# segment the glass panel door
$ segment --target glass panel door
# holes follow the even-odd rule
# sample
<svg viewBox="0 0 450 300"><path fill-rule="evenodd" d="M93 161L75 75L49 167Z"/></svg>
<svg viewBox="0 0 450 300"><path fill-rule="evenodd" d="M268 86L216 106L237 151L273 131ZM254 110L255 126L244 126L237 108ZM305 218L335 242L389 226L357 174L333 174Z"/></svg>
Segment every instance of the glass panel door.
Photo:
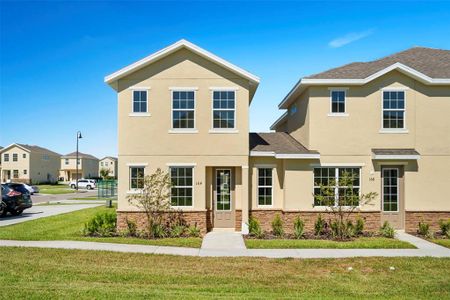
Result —
<svg viewBox="0 0 450 300"><path fill-rule="evenodd" d="M219 211L227 211L231 210L231 169L217 169L216 172L216 209Z"/></svg>
<svg viewBox="0 0 450 300"><path fill-rule="evenodd" d="M398 206L399 194L399 168L384 168L383 171L383 211L388 212L398 212L399 210Z"/></svg>

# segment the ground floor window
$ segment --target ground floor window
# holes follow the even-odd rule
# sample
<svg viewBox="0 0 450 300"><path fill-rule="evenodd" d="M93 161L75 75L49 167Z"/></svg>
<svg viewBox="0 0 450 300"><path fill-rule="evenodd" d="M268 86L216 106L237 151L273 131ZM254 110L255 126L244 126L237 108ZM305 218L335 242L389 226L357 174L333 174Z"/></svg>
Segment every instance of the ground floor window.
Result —
<svg viewBox="0 0 450 300"><path fill-rule="evenodd" d="M170 167L170 174L172 183L171 194L171 206L193 206L193 167Z"/></svg>
<svg viewBox="0 0 450 300"><path fill-rule="evenodd" d="M19 171L17 170L13 170L13 178L17 179L18 177L19 179Z"/></svg>
<svg viewBox="0 0 450 300"><path fill-rule="evenodd" d="M399 168L384 168L382 176L383 176L383 211L392 212L398 212L399 188Z"/></svg>
<svg viewBox="0 0 450 300"><path fill-rule="evenodd" d="M23 171L24 176L25 175L27 175L27 170L25 168Z"/></svg>
<svg viewBox="0 0 450 300"><path fill-rule="evenodd" d="M130 184L130 190L140 189L144 188L144 167L130 167L130 181L129 186Z"/></svg>
<svg viewBox="0 0 450 300"><path fill-rule="evenodd" d="M271 168L258 168L258 205L261 206L270 206L272 205L273 183L273 169Z"/></svg>
<svg viewBox="0 0 450 300"><path fill-rule="evenodd" d="M360 191L360 168L346 167L322 167L318 168L314 168L314 206L329 206L331 205L356 206L360 204L356 202L355 196L358 196ZM352 178L351 182L347 183L343 182L347 174L347 178Z"/></svg>

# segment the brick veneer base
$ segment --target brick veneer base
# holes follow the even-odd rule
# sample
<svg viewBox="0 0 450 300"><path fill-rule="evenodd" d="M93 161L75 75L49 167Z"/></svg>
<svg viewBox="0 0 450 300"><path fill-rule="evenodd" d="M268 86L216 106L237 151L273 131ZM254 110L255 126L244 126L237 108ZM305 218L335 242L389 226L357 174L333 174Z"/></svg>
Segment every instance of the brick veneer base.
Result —
<svg viewBox="0 0 450 300"><path fill-rule="evenodd" d="M236 210L235 213L235 230L237 231L241 231L242 229L242 210Z"/></svg>
<svg viewBox="0 0 450 300"><path fill-rule="evenodd" d="M271 224L276 215L279 214L283 221L284 229L286 233L293 233L293 226L295 218L298 216L305 222L305 232L314 232L314 224L320 213L325 220L327 220L330 218L330 214L323 212L296 212L277 210L250 210L250 215L258 219L260 223L263 230L268 232L272 231ZM380 225L380 212L354 212L349 218L355 220L359 216L365 220L365 230L371 231L375 231L379 229Z"/></svg>
<svg viewBox="0 0 450 300"><path fill-rule="evenodd" d="M180 214L181 218L185 221L188 226L197 225L200 229L202 235L206 234L207 230L209 230L211 225L207 225L211 222L210 211L186 211L182 212L175 212L171 213L169 212L165 213L166 219L172 214ZM144 230L147 223L145 214L142 212L123 212L117 211L117 227L118 231L122 231L127 229L127 219L136 223L138 230Z"/></svg>
<svg viewBox="0 0 450 300"><path fill-rule="evenodd" d="M450 220L450 211L433 212L429 211L420 212L414 211L405 211L405 231L408 232L413 233L417 232L419 222L425 222L429 224L431 232L436 232L440 230L439 225L440 220Z"/></svg>

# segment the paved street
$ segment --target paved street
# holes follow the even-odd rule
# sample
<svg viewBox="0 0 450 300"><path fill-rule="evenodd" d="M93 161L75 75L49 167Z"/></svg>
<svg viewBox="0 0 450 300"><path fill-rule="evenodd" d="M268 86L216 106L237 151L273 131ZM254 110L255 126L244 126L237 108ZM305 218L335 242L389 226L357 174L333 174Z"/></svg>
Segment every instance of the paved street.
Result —
<svg viewBox="0 0 450 300"><path fill-rule="evenodd" d="M38 194L32 195L32 199L33 203L34 204L52 201L67 200L74 198L88 197L97 196L97 190L88 191L86 190L81 190L77 193L61 194L52 195L48 194L49 195L44 195Z"/></svg>
<svg viewBox="0 0 450 300"><path fill-rule="evenodd" d="M34 206L31 208L26 210L19 216L12 216L9 214L5 217L0 218L0 227L15 224L24 222L45 217L71 212L87 208L95 207L103 204L93 203L95 204L85 204L63 205Z"/></svg>

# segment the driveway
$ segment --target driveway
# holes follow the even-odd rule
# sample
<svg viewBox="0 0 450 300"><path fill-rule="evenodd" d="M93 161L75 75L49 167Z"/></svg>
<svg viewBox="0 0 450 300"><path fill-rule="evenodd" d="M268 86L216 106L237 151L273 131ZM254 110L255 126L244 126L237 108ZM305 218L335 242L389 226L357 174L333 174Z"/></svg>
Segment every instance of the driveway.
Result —
<svg viewBox="0 0 450 300"><path fill-rule="evenodd" d="M0 218L0 227L5 226L11 225L28 221L46 217L62 214L79 210L99 206L103 204L75 204L73 205L58 205L38 206L34 206L31 208L26 210L19 216L12 216L8 214L7 217Z"/></svg>
<svg viewBox="0 0 450 300"><path fill-rule="evenodd" d="M97 190L92 190L88 191L86 190L82 190L77 193L59 194L36 194L32 195L32 202L36 204L45 202L54 201L67 200L75 198L80 198L97 196Z"/></svg>

